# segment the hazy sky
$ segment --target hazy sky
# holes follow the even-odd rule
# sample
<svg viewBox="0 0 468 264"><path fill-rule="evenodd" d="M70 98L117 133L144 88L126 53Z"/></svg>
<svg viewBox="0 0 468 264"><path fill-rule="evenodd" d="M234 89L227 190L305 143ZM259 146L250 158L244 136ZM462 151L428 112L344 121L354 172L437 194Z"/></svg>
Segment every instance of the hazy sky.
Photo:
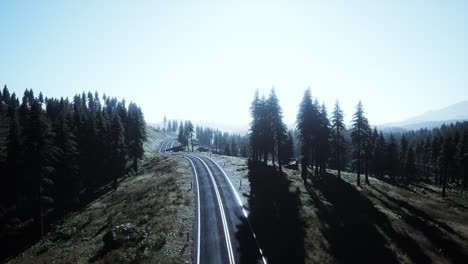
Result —
<svg viewBox="0 0 468 264"><path fill-rule="evenodd" d="M431 109L435 109L468 99L468 1L459 0L449 1L349 1L218 1L41 1L1 0L0 5L0 85L7 84L10 90L22 94L25 88L31 88L48 96L71 96L84 90L96 91L135 102L143 108L147 122L160 122L163 117L245 125L250 121L249 108L255 89L267 93L275 86L288 125L295 121L298 105L305 89L310 86L313 96L326 103L330 112L336 98L342 103L348 121L358 100L362 99L371 124L378 124L405 119Z"/></svg>

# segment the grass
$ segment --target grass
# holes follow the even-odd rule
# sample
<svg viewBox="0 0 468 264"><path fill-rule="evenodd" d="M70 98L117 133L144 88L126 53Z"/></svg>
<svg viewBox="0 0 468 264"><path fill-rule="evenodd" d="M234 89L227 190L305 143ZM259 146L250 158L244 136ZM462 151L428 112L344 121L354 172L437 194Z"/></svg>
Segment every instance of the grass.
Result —
<svg viewBox="0 0 468 264"><path fill-rule="evenodd" d="M301 199L302 203L301 214L306 223L306 235L305 242L306 256L305 263L335 263L339 262L380 263L468 263L468 209L458 202L458 195L443 199L437 187L424 185L395 186L374 178L370 178L370 185L362 184L361 188L355 185L356 176L352 173L342 173L343 180L336 179L336 172L330 170L328 175L312 178L310 193L305 189L298 171L286 170L294 185L301 190ZM432 192L427 189L437 190Z"/></svg>
<svg viewBox="0 0 468 264"><path fill-rule="evenodd" d="M128 177L119 184L117 190L108 192L91 203L85 208L78 212L71 213L48 234L40 241L8 263L190 263L192 242L191 237L194 211L193 192L190 188L192 177L190 167L180 158L152 154L142 162L140 175ZM124 231L119 231L118 226L128 225L128 229ZM187 241L187 232L190 238Z"/></svg>

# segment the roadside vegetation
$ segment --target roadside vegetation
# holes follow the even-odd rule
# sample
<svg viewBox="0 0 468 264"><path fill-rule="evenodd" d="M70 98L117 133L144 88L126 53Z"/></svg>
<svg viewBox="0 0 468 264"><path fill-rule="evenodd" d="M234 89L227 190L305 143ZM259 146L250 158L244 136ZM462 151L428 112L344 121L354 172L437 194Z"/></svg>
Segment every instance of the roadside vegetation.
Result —
<svg viewBox="0 0 468 264"><path fill-rule="evenodd" d="M145 143L145 155L139 163L139 172L120 179L115 190L110 182L109 187L98 197L80 210L68 213L51 227L49 233L42 239L8 262L9 263L191 263L193 216L194 218L194 195L191 183L192 179L191 169L181 157L164 156L156 153L160 144L168 135L148 126L147 128L148 139Z"/></svg>
<svg viewBox="0 0 468 264"><path fill-rule="evenodd" d="M464 263L468 261L467 242L467 201L466 194L468 143L468 122L454 124L431 130L412 131L400 134L384 134L370 127L361 100L357 104L351 128L347 129L343 122L344 115L337 101L330 118L324 105L313 99L310 90L306 90L298 111L296 130L288 134L282 121L282 111L273 88L268 98L255 93L251 108L252 119L249 137L249 179L251 190L249 197L250 214L249 219L258 235L258 239L269 263L283 263L287 259L294 259L301 255L294 263L334 263L338 262L381 263ZM282 188L299 201L297 206L279 189L268 195L270 188ZM295 150L287 151L294 154L284 156L285 150L289 148L288 137L292 133ZM284 216L281 209L283 204L288 204L288 221L282 220ZM263 210L274 208L275 214L269 214ZM276 229L292 230L287 233L278 233ZM294 250L280 250L294 244ZM279 184L281 178L288 179ZM261 180L260 188L255 188Z"/></svg>
<svg viewBox="0 0 468 264"><path fill-rule="evenodd" d="M62 98L48 98L41 94L35 96L32 90L27 89L20 101L15 93L11 94L6 85L0 93L0 172L2 182L0 189L0 244L4 245L1 250L0 259L13 255L32 242L45 236L53 224L67 213L81 208L100 195L108 188L117 188L117 181L124 176L138 171L138 160L143 156L143 143L146 138L146 127L141 109L133 102L127 106L124 100L120 101L105 95L101 98L95 93L76 95L72 101Z"/></svg>

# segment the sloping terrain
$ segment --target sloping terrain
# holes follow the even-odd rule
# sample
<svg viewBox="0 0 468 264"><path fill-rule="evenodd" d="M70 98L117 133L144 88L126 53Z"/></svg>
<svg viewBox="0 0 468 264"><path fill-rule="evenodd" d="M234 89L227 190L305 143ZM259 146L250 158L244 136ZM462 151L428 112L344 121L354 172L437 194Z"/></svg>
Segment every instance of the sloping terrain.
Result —
<svg viewBox="0 0 468 264"><path fill-rule="evenodd" d="M192 237L192 232L194 213L194 193L191 186L192 178L192 172L187 162L181 157L164 156L153 152L152 148L159 145L158 141L164 139L165 135L152 129L150 136L152 140L147 146L145 158L141 163L139 175L129 176L121 181L116 190L111 190L89 204L80 211L68 214L61 223L57 224L44 238L8 263L191 263Z"/></svg>
<svg viewBox="0 0 468 264"><path fill-rule="evenodd" d="M299 171L283 168L291 182L290 192L300 191L301 207L300 215L305 224L305 235L304 246L305 256L304 263L468 263L468 198L466 194L450 191L447 198L441 198L439 187L426 184L404 185L396 186L375 178L370 178L371 185L362 184L362 187L356 187L356 175L352 173L342 173L343 179L337 181L335 171L330 171L326 177L312 179L310 193L304 186ZM229 175L235 187L239 188L240 180L248 173L246 160L241 158L211 155ZM241 188L242 198L246 204L246 199L250 194L249 180L243 179Z"/></svg>
<svg viewBox="0 0 468 264"><path fill-rule="evenodd" d="M454 200L458 197L451 195L445 199L440 196L440 190L435 191L433 186L423 185L395 186L374 178L370 178L371 186L364 184L360 187L356 187L355 180L357 175L350 173L344 173L342 181L336 179L335 174L330 174L323 178L313 179L310 193L305 189L298 173L291 177L297 187L301 189L303 206L301 213L307 224L305 244L306 256L305 263L334 263L338 262L365 263L468 263L468 207L464 204Z"/></svg>

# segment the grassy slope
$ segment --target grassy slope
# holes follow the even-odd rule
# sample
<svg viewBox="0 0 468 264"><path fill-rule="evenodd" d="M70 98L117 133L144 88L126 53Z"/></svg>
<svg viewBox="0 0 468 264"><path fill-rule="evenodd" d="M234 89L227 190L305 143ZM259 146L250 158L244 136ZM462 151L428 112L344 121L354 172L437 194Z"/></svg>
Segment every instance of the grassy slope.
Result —
<svg viewBox="0 0 468 264"><path fill-rule="evenodd" d="M194 208L193 190L191 190L192 172L187 163L182 158L163 156L152 152L166 136L162 133L150 128L149 133L150 139L145 146L145 159L141 162L142 170L138 176L131 176L123 180L119 185L117 190L108 192L78 212L68 214L58 226L43 239L14 259L10 263L137 263L191 263L192 231ZM103 240L104 236L116 226L129 223L136 227L135 232L136 241L129 242L115 249L106 249Z"/></svg>
<svg viewBox="0 0 468 264"><path fill-rule="evenodd" d="M306 191L297 172L291 177L297 187L301 189L303 205L301 214L307 223L305 247L306 251L306 263L362 262L407 263L468 263L468 208L450 198L442 199L439 192L433 191L434 187L426 185L394 186L377 179L370 178L371 186L364 184L360 187L356 187L355 180L357 175L350 173L344 173L343 181L337 181L333 170L329 176L323 179L315 180L312 185L312 196Z"/></svg>
<svg viewBox="0 0 468 264"><path fill-rule="evenodd" d="M311 194L304 188L299 171L284 169L292 182L290 191L294 192L298 187L302 204L301 216L305 222L306 235L304 244L305 254L305 263L335 263L339 262L354 263L465 263L468 255L468 209L466 200L461 201L455 194L449 193L449 198L442 198L437 187L424 184L405 186L395 186L371 177L371 185L362 184L362 188L355 186L356 175L352 173L343 173L343 181L336 181L335 171L330 171L327 178L314 180ZM241 179L246 177L247 171L246 159L217 155L211 155L224 169L237 189ZM250 191L247 178L242 182L241 191L245 205Z"/></svg>

